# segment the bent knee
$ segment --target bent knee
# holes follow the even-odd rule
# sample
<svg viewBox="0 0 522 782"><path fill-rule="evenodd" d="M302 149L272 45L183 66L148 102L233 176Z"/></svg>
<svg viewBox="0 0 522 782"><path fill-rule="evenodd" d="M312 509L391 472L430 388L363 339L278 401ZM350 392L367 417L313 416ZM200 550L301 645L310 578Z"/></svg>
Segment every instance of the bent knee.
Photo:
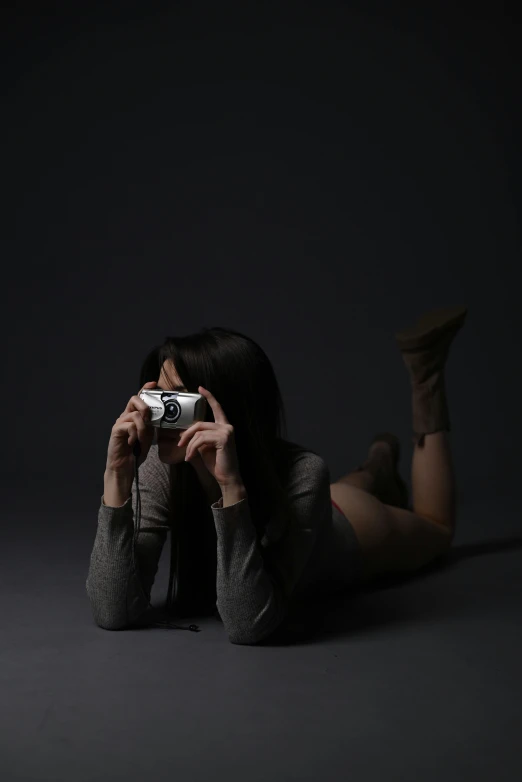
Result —
<svg viewBox="0 0 522 782"><path fill-rule="evenodd" d="M415 512L415 515L436 526L436 528L442 532L443 538L449 540L450 546L454 537L456 526L454 518L444 519L437 518L429 514L422 512L421 513Z"/></svg>

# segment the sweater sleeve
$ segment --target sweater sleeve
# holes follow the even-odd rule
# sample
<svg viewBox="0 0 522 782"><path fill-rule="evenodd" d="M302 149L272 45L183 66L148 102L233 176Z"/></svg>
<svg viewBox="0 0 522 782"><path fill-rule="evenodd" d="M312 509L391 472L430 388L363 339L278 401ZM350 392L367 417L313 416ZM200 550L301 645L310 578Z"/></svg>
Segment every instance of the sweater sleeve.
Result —
<svg viewBox="0 0 522 782"><path fill-rule="evenodd" d="M95 622L102 628L114 630L123 629L138 621L149 607L151 591L158 568L162 550L169 528L170 502L169 467L158 459L157 444L152 444L146 459L139 468L139 485L141 501L140 531L136 544L134 544L134 512L137 496L135 480L132 485L132 494L122 506L115 507L105 506L102 495L99 511L96 534L90 560L86 588ZM133 566L132 549L133 545L138 571Z"/></svg>
<svg viewBox="0 0 522 782"><path fill-rule="evenodd" d="M312 452L305 452L295 463L287 492L296 518L276 544L262 552L251 516L248 496L235 504L223 508L223 497L211 506L217 533L217 570L216 581L217 607L230 641L235 644L256 644L272 634L286 617L294 590L314 550L325 514L331 513L329 470L323 458Z"/></svg>

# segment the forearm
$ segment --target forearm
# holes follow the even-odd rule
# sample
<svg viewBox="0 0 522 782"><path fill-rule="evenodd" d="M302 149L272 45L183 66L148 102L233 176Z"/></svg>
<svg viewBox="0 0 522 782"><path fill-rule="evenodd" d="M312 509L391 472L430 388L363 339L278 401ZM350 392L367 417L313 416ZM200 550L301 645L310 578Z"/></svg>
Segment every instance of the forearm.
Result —
<svg viewBox="0 0 522 782"><path fill-rule="evenodd" d="M99 510L97 531L91 555L88 576L86 585L95 621L100 626L106 629L122 629L141 615L149 603L144 595L140 577L134 568L133 546L133 512L130 498L124 507L114 506L101 506Z"/></svg>
<svg viewBox="0 0 522 782"><path fill-rule="evenodd" d="M104 484L105 492L99 507L97 529L91 556L88 578L86 584L96 622L102 627L109 629L121 629L134 623L146 612L164 544L171 527L169 466L159 460L157 446L152 446L146 459L139 468L140 511L140 535L136 534L136 521L134 514L136 509L137 491L132 472L127 472L127 478L105 467Z"/></svg>
<svg viewBox="0 0 522 782"><path fill-rule="evenodd" d="M212 506L217 535L217 570L216 574L217 608L231 642L242 644L258 643L273 632L284 618L286 607L283 594L267 571L250 513L247 495L242 501L232 502L236 498L226 490L228 505L220 504Z"/></svg>

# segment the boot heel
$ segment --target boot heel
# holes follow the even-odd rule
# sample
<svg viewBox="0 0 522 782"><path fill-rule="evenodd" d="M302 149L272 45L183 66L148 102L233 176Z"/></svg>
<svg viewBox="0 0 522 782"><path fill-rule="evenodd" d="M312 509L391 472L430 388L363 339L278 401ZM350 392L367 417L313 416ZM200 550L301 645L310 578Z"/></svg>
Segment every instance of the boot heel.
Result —
<svg viewBox="0 0 522 782"><path fill-rule="evenodd" d="M445 388L445 364L453 339L464 323L468 310L467 306L434 309L423 314L413 326L395 333L395 338L410 376L412 387L412 419L414 436L413 440L416 445L422 445L426 434L441 431L451 431L451 426Z"/></svg>

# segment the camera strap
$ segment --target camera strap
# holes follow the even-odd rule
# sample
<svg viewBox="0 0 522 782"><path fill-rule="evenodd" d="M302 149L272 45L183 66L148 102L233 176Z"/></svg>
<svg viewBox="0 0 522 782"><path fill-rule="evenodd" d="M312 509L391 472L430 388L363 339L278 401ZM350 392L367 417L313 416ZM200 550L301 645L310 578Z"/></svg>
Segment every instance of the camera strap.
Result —
<svg viewBox="0 0 522 782"><path fill-rule="evenodd" d="M132 547L132 560L134 569L141 581L141 577L135 552L138 540L140 530L141 512L141 499L139 487L139 473L138 460L141 453L141 446L138 439L133 446L134 464L134 477L136 488L136 508L133 515L134 519L134 529ZM159 627L165 629L187 629L195 632L199 632L199 626L194 624L187 626L180 626L168 620L158 620L150 623L150 626ZM154 610L148 598L148 608ZM171 529L171 536L173 532Z"/></svg>

